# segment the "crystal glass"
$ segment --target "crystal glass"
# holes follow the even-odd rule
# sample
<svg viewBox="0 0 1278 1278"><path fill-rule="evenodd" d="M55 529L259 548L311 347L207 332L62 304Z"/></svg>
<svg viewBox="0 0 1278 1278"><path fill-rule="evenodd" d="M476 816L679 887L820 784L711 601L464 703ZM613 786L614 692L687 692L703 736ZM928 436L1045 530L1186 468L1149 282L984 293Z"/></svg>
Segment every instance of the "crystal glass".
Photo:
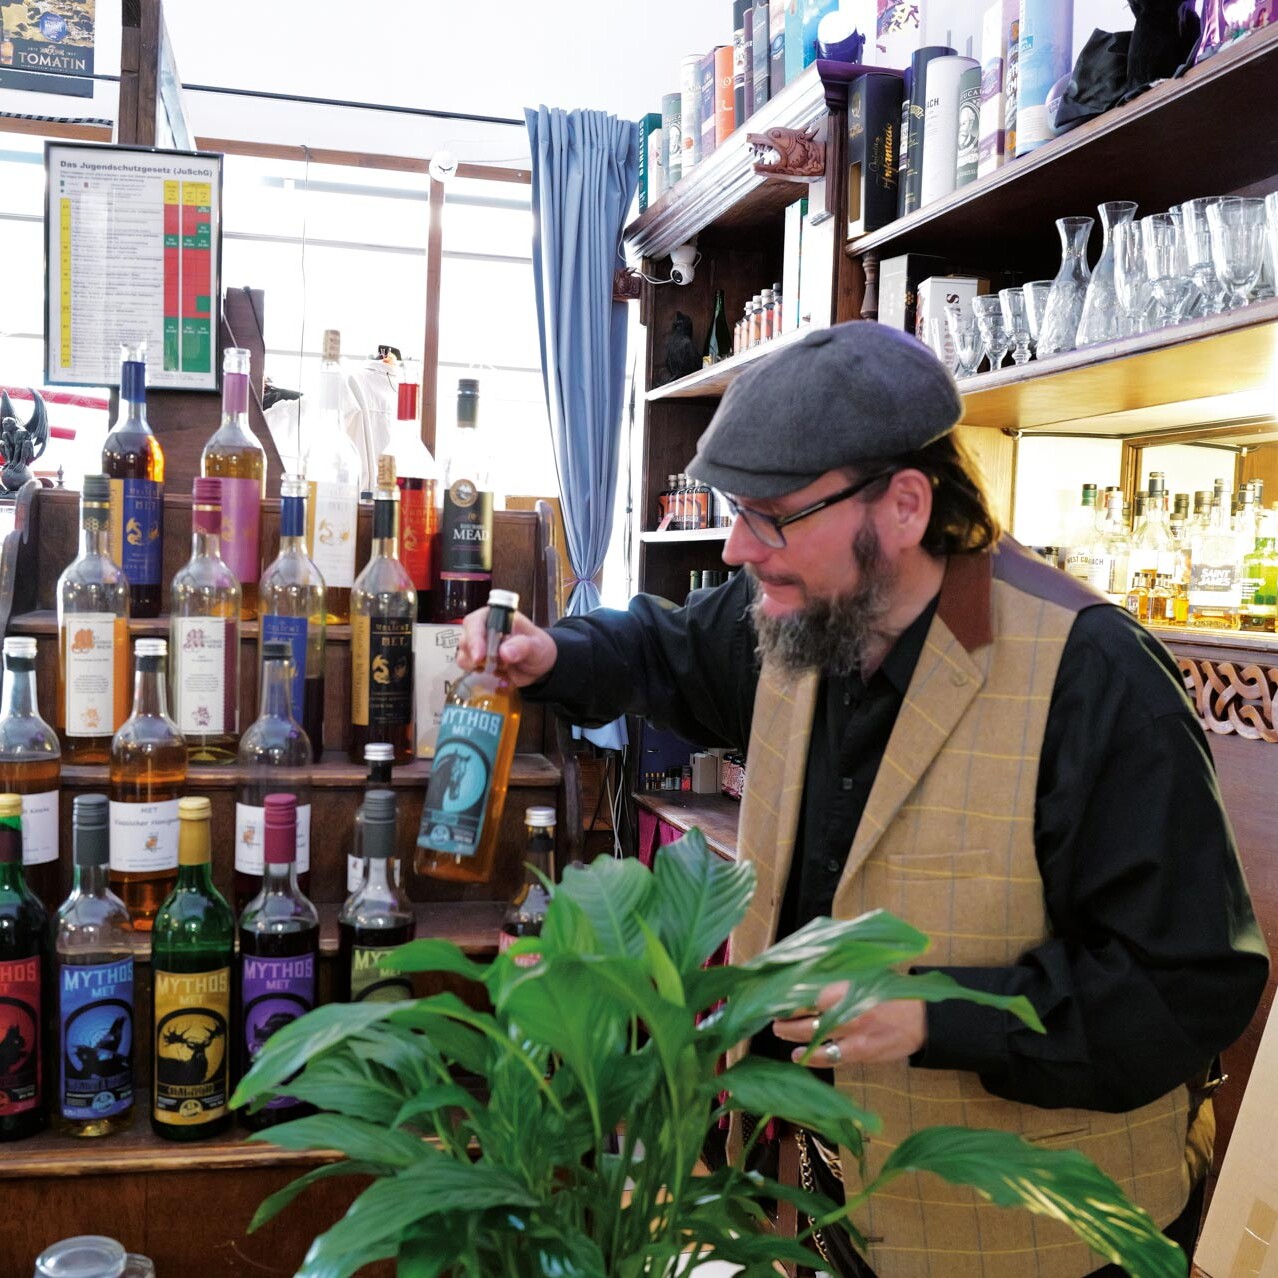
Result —
<svg viewBox="0 0 1278 1278"><path fill-rule="evenodd" d="M1151 296L1145 266L1141 224L1133 221L1115 225L1111 234L1114 252L1115 284L1116 295L1123 314L1123 336L1138 334L1144 331L1146 314Z"/></svg>
<svg viewBox="0 0 1278 1278"><path fill-rule="evenodd" d="M1278 192L1274 192L1265 197L1265 209L1268 232L1268 245L1270 256L1270 267L1278 277Z"/></svg>
<svg viewBox="0 0 1278 1278"><path fill-rule="evenodd" d="M1087 247L1094 220L1089 217L1065 217L1056 222L1062 245L1062 262L1052 286L1039 336L1038 358L1075 349L1078 326L1081 319L1090 273L1087 257Z"/></svg>
<svg viewBox="0 0 1278 1278"><path fill-rule="evenodd" d="M956 305L945 308L945 319L954 348L960 376L967 377L974 374L985 354L985 343L974 315L963 307Z"/></svg>
<svg viewBox="0 0 1278 1278"><path fill-rule="evenodd" d="M1196 291L1190 273L1180 221L1173 213L1158 213L1142 219L1142 242L1148 279L1158 303L1157 322L1161 326L1177 323L1183 316L1183 310Z"/></svg>
<svg viewBox="0 0 1278 1278"><path fill-rule="evenodd" d="M1031 357L1031 334L1025 296L1022 288L1001 289L998 295L1001 305L1004 320L1013 343L1013 362L1018 366L1027 363Z"/></svg>
<svg viewBox="0 0 1278 1278"><path fill-rule="evenodd" d="M935 316L928 319L925 337L926 343L939 360L952 375L957 371L957 360L953 343L949 336L948 329L942 317Z"/></svg>
<svg viewBox="0 0 1278 1278"><path fill-rule="evenodd" d="M1022 286L1022 290L1030 332L1031 346L1036 350L1047 303L1051 288L1051 281L1040 280L1029 282Z"/></svg>
<svg viewBox="0 0 1278 1278"><path fill-rule="evenodd" d="M1224 294L1214 268L1210 228L1207 216L1208 209L1219 202L1219 197L1205 197L1184 202L1178 206L1190 271L1202 299L1200 313L1207 314L1219 313L1223 306Z"/></svg>
<svg viewBox="0 0 1278 1278"><path fill-rule="evenodd" d="M1012 344L1012 339L1003 315L1002 305L998 295L972 297L972 309L985 345L991 371L999 369Z"/></svg>
<svg viewBox="0 0 1278 1278"><path fill-rule="evenodd" d="M1265 203L1263 199L1247 197L1225 197L1207 210L1215 269L1226 295L1225 308L1230 309L1247 304L1249 293L1260 275L1265 249Z"/></svg>
<svg viewBox="0 0 1278 1278"><path fill-rule="evenodd" d="M1088 285L1076 340L1078 347L1116 339L1122 335L1123 315L1117 296L1114 280L1114 248L1112 240L1113 226L1133 221L1137 206L1133 201L1112 201L1098 205L1103 234L1103 246L1101 256L1092 272Z"/></svg>

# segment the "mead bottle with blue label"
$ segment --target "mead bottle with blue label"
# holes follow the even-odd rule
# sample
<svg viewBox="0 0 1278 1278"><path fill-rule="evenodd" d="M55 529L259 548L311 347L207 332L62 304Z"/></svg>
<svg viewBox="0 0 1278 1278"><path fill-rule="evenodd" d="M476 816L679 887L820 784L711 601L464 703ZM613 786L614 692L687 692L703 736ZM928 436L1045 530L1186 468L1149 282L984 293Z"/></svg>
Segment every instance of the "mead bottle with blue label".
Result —
<svg viewBox="0 0 1278 1278"><path fill-rule="evenodd" d="M165 464L163 450L147 422L145 389L146 345L140 342L122 344L118 415L102 449L102 468L111 481L111 559L123 569L130 588L130 614L136 618L151 618L160 615L163 591L163 493Z"/></svg>
<svg viewBox="0 0 1278 1278"><path fill-rule="evenodd" d="M66 1135L100 1137L128 1127L133 1115L134 1011L133 931L126 906L108 887L109 851L109 804L106 794L76 795L73 805L73 844L74 878L70 895L57 912L53 928L57 1006L57 1124Z"/></svg>
<svg viewBox="0 0 1278 1278"><path fill-rule="evenodd" d="M462 883L488 882L492 877L497 855L501 821L521 714L521 697L498 655L501 642L509 635L520 597L514 592L493 589L488 596L487 640L485 662L453 684L443 710L417 844L415 867L419 874Z"/></svg>

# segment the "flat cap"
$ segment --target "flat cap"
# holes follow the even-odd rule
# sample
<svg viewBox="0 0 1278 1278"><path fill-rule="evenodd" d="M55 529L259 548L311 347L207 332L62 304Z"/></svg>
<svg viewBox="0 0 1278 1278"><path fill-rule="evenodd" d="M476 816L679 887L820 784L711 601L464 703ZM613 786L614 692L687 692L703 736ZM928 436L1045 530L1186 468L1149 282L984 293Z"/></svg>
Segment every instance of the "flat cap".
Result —
<svg viewBox="0 0 1278 1278"><path fill-rule="evenodd" d="M962 415L961 399L953 379L927 346L896 329L871 321L853 321L820 330L763 358L740 374L730 385L699 443L687 471L696 479L733 496L762 499L782 496L806 486L828 471L883 459L922 448L951 430Z"/></svg>

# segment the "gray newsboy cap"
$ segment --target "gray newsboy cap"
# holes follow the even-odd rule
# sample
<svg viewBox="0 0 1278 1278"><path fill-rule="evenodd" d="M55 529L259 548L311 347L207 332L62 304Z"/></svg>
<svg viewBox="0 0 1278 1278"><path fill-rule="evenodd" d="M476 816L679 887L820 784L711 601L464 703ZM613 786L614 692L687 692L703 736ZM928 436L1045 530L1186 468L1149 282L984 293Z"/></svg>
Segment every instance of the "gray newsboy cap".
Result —
<svg viewBox="0 0 1278 1278"><path fill-rule="evenodd" d="M900 331L873 321L854 321L811 332L805 339L767 356L740 374L730 385L699 443L687 471L696 479L733 496L762 499L782 496L808 485L828 471L915 451L950 431L961 417L961 400L954 381L927 346Z"/></svg>

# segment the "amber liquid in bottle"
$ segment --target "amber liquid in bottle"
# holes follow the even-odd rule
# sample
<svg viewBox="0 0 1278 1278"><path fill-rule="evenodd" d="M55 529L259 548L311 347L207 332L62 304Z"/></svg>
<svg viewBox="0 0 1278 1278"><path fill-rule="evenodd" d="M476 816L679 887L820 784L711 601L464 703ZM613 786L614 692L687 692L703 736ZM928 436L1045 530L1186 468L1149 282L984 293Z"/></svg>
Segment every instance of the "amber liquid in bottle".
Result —
<svg viewBox="0 0 1278 1278"><path fill-rule="evenodd" d="M482 883L492 879L498 851L502 817L519 728L523 699L497 656L501 642L510 632L519 596L505 591L492 591L489 602L485 663L456 682L446 702L424 807L415 860L416 873L460 883Z"/></svg>

